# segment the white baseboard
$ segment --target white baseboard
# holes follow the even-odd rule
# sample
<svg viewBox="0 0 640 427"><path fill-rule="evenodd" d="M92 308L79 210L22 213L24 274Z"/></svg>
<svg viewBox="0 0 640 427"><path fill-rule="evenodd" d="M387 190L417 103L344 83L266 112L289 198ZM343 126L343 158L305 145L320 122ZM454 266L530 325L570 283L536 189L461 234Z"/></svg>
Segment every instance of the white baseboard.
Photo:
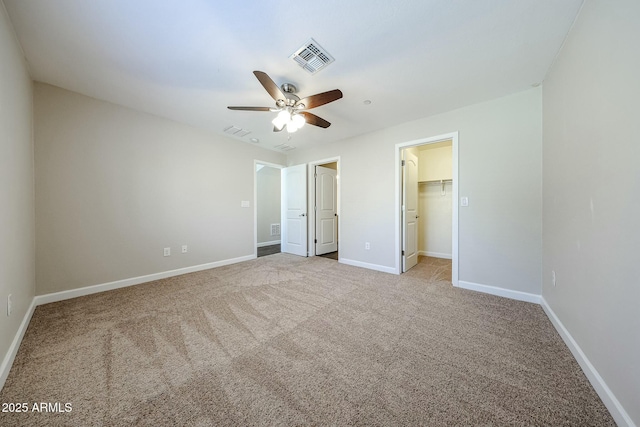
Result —
<svg viewBox="0 0 640 427"><path fill-rule="evenodd" d="M395 268L369 263L353 260L343 258L339 258L339 263L368 269L393 274L397 274Z"/></svg>
<svg viewBox="0 0 640 427"><path fill-rule="evenodd" d="M101 284L89 286L71 290L52 293L36 296L34 299L36 305L40 305L69 299L130 286L152 281L194 272L237 263L257 258L253 255L249 255L241 257L214 262L152 274Z"/></svg>
<svg viewBox="0 0 640 427"><path fill-rule="evenodd" d="M540 304L541 300L541 296L540 295L491 286L459 280L457 287L480 292L508 298L516 300Z"/></svg>
<svg viewBox="0 0 640 427"><path fill-rule="evenodd" d="M281 239L277 240L266 242L257 243L257 247L261 247L270 246L278 244L281 244Z"/></svg>
<svg viewBox="0 0 640 427"><path fill-rule="evenodd" d="M17 332L0 366L0 391L3 388L12 366L25 333L27 329L36 306L35 298L31 303L25 314Z"/></svg>
<svg viewBox="0 0 640 427"><path fill-rule="evenodd" d="M577 343L551 308L542 296L540 304L555 328L558 332L580 366L591 384L611 414L618 426L622 426L635 427L635 424L618 400Z"/></svg>
<svg viewBox="0 0 640 427"><path fill-rule="evenodd" d="M419 250L418 255L422 256L426 256L438 258L447 259L452 259L452 254L448 253L443 253L428 251L420 251Z"/></svg>

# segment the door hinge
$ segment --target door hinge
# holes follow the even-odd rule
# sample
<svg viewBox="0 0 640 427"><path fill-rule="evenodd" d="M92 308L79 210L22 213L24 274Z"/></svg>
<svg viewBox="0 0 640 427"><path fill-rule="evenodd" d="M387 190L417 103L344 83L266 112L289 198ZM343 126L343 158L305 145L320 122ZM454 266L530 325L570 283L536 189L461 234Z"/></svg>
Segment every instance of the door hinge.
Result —
<svg viewBox="0 0 640 427"><path fill-rule="evenodd" d="M402 160L401 162L401 166L405 166L405 160Z"/></svg>
<svg viewBox="0 0 640 427"><path fill-rule="evenodd" d="M317 244L317 239L315 239L314 242L315 243Z"/></svg>
<svg viewBox="0 0 640 427"><path fill-rule="evenodd" d="M403 249L402 251L402 256L406 255L405 254L405 252Z"/></svg>

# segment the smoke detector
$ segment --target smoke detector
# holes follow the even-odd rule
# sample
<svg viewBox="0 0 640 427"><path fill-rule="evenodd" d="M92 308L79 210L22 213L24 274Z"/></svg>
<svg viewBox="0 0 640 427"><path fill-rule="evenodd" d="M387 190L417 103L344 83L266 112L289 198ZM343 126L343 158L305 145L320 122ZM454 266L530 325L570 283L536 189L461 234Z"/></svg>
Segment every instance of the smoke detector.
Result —
<svg viewBox="0 0 640 427"><path fill-rule="evenodd" d="M292 59L305 70L311 74L314 74L321 70L334 61L333 57L312 38L309 39L309 40L293 53L290 57Z"/></svg>

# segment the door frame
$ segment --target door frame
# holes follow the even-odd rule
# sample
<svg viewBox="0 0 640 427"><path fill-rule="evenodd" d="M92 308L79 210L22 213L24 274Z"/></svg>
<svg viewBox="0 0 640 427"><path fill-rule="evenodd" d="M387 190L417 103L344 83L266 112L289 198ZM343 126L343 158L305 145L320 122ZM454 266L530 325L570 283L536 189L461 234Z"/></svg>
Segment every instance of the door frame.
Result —
<svg viewBox="0 0 640 427"><path fill-rule="evenodd" d="M282 169L286 166L282 165L273 163L254 159L253 174L253 220L254 218L253 225L254 236L253 239L253 257L257 258L257 196L257 166L260 165L271 167L279 169ZM282 194L279 203L281 206L282 198ZM282 223L281 228L282 230Z"/></svg>
<svg viewBox="0 0 640 427"><path fill-rule="evenodd" d="M458 143L459 133L457 131L449 133L395 144L395 220L396 224L395 237L395 250L396 254L395 269L395 274L402 274L402 211L402 169L401 164L402 150L406 148L451 140L452 142L452 176L453 180L452 187L452 285L458 286L459 261L458 240L459 221L458 208L458 190L459 180L458 165L459 161L458 156Z"/></svg>
<svg viewBox="0 0 640 427"><path fill-rule="evenodd" d="M310 227L309 228L308 250L309 256L316 256L315 239L316 239L315 220L316 220L315 205L316 190L315 189L315 166L336 162L337 164L337 176L336 183L337 187L336 194L337 199L338 229L338 255L340 258L341 250L340 251L342 231L341 233L341 167L340 156L338 156L315 161L313 161L308 163L308 207L308 214Z"/></svg>

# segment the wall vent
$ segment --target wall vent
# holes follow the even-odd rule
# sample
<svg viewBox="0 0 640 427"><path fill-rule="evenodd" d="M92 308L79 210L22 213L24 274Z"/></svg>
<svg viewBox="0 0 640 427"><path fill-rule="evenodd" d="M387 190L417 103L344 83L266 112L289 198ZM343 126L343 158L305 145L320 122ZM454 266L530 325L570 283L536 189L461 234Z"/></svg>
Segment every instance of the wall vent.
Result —
<svg viewBox="0 0 640 427"><path fill-rule="evenodd" d="M290 56L296 63L311 74L314 74L321 70L334 61L334 58L325 50L312 38L311 38Z"/></svg>
<svg viewBox="0 0 640 427"><path fill-rule="evenodd" d="M279 223L277 224L271 224L271 236L276 236L280 235L280 225Z"/></svg>

